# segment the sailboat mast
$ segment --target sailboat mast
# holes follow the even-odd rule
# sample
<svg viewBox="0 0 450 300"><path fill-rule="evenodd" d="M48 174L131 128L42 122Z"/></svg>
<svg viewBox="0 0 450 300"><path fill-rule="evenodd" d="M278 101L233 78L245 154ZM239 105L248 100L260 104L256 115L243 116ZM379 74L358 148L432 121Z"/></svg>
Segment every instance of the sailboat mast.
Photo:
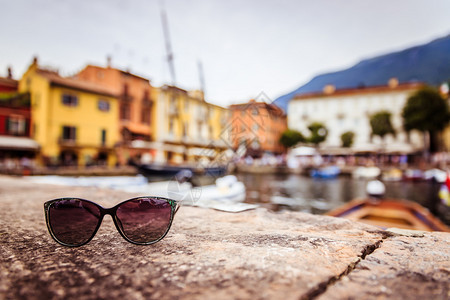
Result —
<svg viewBox="0 0 450 300"><path fill-rule="evenodd" d="M161 18L166 49L167 56L167 60L169 67L170 72L172 81L172 85L176 86L176 82L175 69L173 58L174 59L170 37L168 24L167 15L164 8L163 2L161 0Z"/></svg>
<svg viewBox="0 0 450 300"><path fill-rule="evenodd" d="M205 83L203 69L202 63L199 59L198 62L198 68L199 72L200 88L201 90L203 95L203 99L201 100L205 100Z"/></svg>

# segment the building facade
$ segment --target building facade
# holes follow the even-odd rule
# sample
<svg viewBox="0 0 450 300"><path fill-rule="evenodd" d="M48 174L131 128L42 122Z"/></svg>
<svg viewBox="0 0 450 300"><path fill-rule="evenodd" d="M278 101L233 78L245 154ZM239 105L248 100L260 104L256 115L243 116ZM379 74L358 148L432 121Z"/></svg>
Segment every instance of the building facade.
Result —
<svg viewBox="0 0 450 300"><path fill-rule="evenodd" d="M227 126L229 117L228 110L222 107L206 102L203 97L203 93L199 91L195 91L189 92L174 86L165 85L158 89L158 94L156 106L156 121L155 142L153 146L156 150L156 154L153 159L158 162L176 164L187 163L194 164L201 161L210 162L221 156L224 151L228 149L228 143L229 135Z"/></svg>
<svg viewBox="0 0 450 300"><path fill-rule="evenodd" d="M61 77L57 72L39 67L36 57L19 82L19 93L30 93L31 103L31 113L33 117L31 123L31 136L40 146L40 153L37 162L43 165L65 165L82 166L98 164L111 166L116 164L116 158L114 147L119 140L118 131L119 125L118 121L119 107L117 98L111 91L94 84L73 79Z"/></svg>
<svg viewBox="0 0 450 300"><path fill-rule="evenodd" d="M154 141L156 118L155 102L156 92L151 85L149 80L126 71L112 68L109 62L106 68L97 66L89 65L76 75L76 78L83 81L88 81L107 89L119 99L119 113L117 116L119 120L119 131L120 141L116 148L116 152L120 164L126 164L130 158L133 159L148 155L155 156L155 150L151 147L144 146L151 144L145 143Z"/></svg>
<svg viewBox="0 0 450 300"><path fill-rule="evenodd" d="M0 169L8 169L8 171L20 168L20 160L34 158L39 149L39 145L35 141L30 138L31 118L30 93L18 93L18 81L11 78L4 78L0 77Z"/></svg>
<svg viewBox="0 0 450 300"><path fill-rule="evenodd" d="M285 149L279 142L280 137L287 127L287 121L286 116L280 108L273 104L268 104L264 102L258 102L251 100L247 103L230 105L231 117L231 125L232 129L231 140L232 147L237 150L240 147L245 147L247 151L253 152L256 157L264 153L268 153L278 155L283 153Z"/></svg>
<svg viewBox="0 0 450 300"><path fill-rule="evenodd" d="M308 125L314 122L319 122L324 124L328 131L327 139L321 144L322 148L342 147L341 136L344 132L351 131L355 134L354 141L352 148L355 152L377 151L381 150L390 152L409 153L422 150L424 145L422 133L414 131L408 134L403 130L403 123L401 115L403 109L409 96L424 85L415 83L398 84L397 80L391 79L386 86L371 87L351 89L335 90L333 86L328 86L324 88L323 92L299 95L293 98L288 105L288 124L289 128L297 130L308 136ZM370 116L381 111L387 111L391 113L391 122L396 132L395 136L391 135L385 136L384 142L379 137L371 135Z"/></svg>

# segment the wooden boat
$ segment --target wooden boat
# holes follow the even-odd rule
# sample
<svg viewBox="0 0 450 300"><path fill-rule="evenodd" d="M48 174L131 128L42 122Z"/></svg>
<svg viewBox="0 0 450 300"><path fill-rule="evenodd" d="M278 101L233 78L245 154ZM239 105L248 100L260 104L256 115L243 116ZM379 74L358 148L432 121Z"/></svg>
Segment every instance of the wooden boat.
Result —
<svg viewBox="0 0 450 300"><path fill-rule="evenodd" d="M439 231L450 232L449 228L426 209L417 203L405 200L393 199L386 199L368 198L366 199L356 199L338 208L327 213L327 215L337 217L343 217L351 220L381 227L384 229L394 227L404 229L427 231Z"/></svg>

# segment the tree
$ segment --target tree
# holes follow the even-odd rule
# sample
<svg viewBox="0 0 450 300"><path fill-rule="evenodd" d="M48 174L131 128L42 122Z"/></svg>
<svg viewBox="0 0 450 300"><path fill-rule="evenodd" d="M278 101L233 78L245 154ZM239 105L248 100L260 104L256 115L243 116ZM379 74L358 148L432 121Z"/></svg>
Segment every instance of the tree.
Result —
<svg viewBox="0 0 450 300"><path fill-rule="evenodd" d="M309 136L308 141L318 146L321 142L325 141L328 134L328 131L324 124L323 124L319 122L312 122L308 127L311 133L310 138Z"/></svg>
<svg viewBox="0 0 450 300"><path fill-rule="evenodd" d="M402 113L404 129L408 132L415 129L428 134L428 141L424 142L428 145L428 149L431 153L437 151L437 144L436 137L438 132L443 130L448 123L450 119L449 109L447 103L444 98L442 98L438 91L430 87L426 87L419 90L408 98ZM424 138L426 141L427 137L424 133Z"/></svg>
<svg viewBox="0 0 450 300"><path fill-rule="evenodd" d="M384 138L387 134L391 134L395 135L395 130L392 125L391 120L391 113L387 111L379 111L371 116L370 119L370 123L372 130L372 135L376 135L381 137L381 139L385 139Z"/></svg>
<svg viewBox="0 0 450 300"><path fill-rule="evenodd" d="M305 140L304 136L298 131L290 129L288 129L284 131L280 137L279 141L284 147L289 148L294 146L300 142L304 142Z"/></svg>
<svg viewBox="0 0 450 300"><path fill-rule="evenodd" d="M342 147L348 148L352 146L354 141L354 136L355 136L354 132L350 131L346 131L348 132L344 132L341 136Z"/></svg>

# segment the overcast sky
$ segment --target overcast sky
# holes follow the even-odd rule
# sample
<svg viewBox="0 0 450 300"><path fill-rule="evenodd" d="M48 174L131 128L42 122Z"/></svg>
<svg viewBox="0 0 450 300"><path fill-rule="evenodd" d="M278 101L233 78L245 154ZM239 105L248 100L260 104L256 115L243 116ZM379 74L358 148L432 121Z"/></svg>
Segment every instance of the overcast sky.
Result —
<svg viewBox="0 0 450 300"><path fill-rule="evenodd" d="M284 1L252 0L165 0L164 6L167 13L178 86L187 89L198 89L200 85L198 61L202 62L207 100L223 106L248 100L263 92L272 100L305 83L316 75L349 67L363 59L431 41L436 38L450 34L450 0L288 0ZM18 79L30 64L33 56L37 55L41 64L59 69L62 75L71 75L82 69L87 64L106 65L106 57L111 54L113 67L125 69L150 79L153 85L158 86L171 81L166 55L160 12L161 0L0 0L2 15L0 19L0 76L6 76L6 68L12 65L14 77Z"/></svg>

